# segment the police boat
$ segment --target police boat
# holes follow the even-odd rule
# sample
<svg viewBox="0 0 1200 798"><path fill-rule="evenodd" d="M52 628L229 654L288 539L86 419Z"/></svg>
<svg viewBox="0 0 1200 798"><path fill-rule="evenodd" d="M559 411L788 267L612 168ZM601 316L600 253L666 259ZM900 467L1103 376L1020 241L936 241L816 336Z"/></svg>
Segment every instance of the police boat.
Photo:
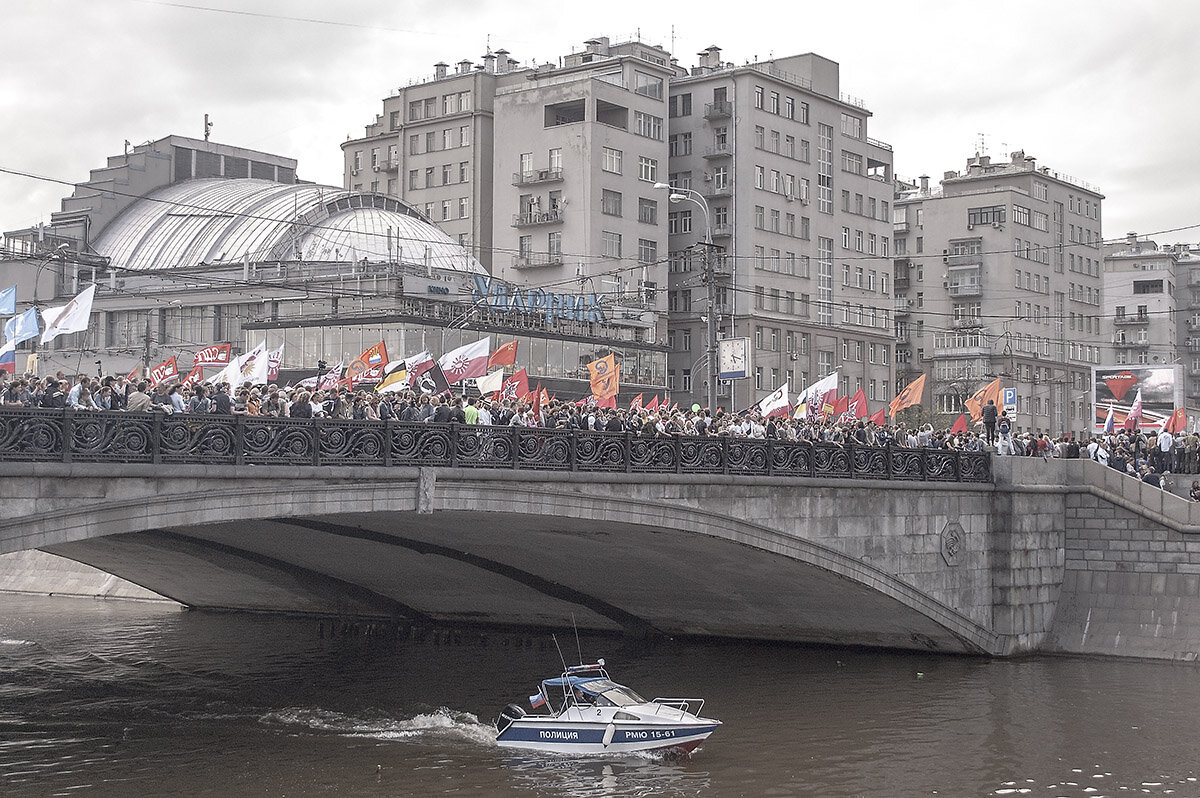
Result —
<svg viewBox="0 0 1200 798"><path fill-rule="evenodd" d="M648 701L629 688L611 680L605 668L605 661L601 658L594 664L567 667L560 677L542 680L538 693L529 698L532 709L544 711L527 713L520 705L508 704L496 721L498 746L572 754L652 752L668 755L688 755L722 725L721 721L700 716L705 700L696 698L657 698Z"/></svg>

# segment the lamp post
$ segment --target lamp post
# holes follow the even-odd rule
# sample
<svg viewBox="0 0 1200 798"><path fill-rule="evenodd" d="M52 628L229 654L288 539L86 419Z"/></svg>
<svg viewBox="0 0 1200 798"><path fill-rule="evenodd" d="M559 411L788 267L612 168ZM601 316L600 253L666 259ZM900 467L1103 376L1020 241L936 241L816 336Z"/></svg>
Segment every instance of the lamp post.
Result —
<svg viewBox="0 0 1200 798"><path fill-rule="evenodd" d="M654 183L654 189L669 191L669 201L674 204L685 201L695 204L703 210L705 221L705 235L704 242L705 252L703 277L707 288L707 362L708 380L707 401L709 412L716 415L718 369L717 348L717 329L715 291L715 278L713 266L713 250L711 218L708 203L702 194L690 188L676 188L664 183Z"/></svg>
<svg viewBox="0 0 1200 798"><path fill-rule="evenodd" d="M63 253L69 249L69 245L65 242L60 244L48 253L42 258L35 271L32 305L40 315L38 292L38 288L42 271L52 260L62 257ZM36 356L38 350L40 335L43 330L38 333L40 334L32 339L31 352Z"/></svg>

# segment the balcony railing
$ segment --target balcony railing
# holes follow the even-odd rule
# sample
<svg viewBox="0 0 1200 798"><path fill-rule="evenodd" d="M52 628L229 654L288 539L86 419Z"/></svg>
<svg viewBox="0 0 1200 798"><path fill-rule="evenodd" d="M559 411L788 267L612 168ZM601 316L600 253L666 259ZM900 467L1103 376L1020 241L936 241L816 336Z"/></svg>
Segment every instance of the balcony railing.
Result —
<svg viewBox="0 0 1200 798"><path fill-rule="evenodd" d="M512 267L519 270L562 265L564 261L561 253L529 253L513 255L512 260Z"/></svg>
<svg viewBox="0 0 1200 798"><path fill-rule="evenodd" d="M711 102L705 105L704 116L705 119L715 119L732 117L732 103L728 101Z"/></svg>
<svg viewBox="0 0 1200 798"><path fill-rule="evenodd" d="M240 466L281 467L278 471L256 470L255 476L289 478L298 466L361 467L438 467L570 472L658 473L990 483L992 478L990 454L939 449L800 442L715 436L648 437L634 434L536 428L332 419L296 419L238 415L104 411L83 411L0 407L0 462L31 462Z"/></svg>
<svg viewBox="0 0 1200 798"><path fill-rule="evenodd" d="M982 296L983 290L981 284L950 284L947 289L951 297L965 297Z"/></svg>
<svg viewBox="0 0 1200 798"><path fill-rule="evenodd" d="M734 230L732 224L717 224L712 226L712 235L714 238L721 237L729 237L733 235Z"/></svg>
<svg viewBox="0 0 1200 798"><path fill-rule="evenodd" d="M702 155L706 159L713 159L731 156L733 152L732 146L727 142L722 144L716 144L707 148Z"/></svg>
<svg viewBox="0 0 1200 798"><path fill-rule="evenodd" d="M519 227L553 224L562 222L561 208L554 208L546 211L531 211L517 214L513 214L512 226Z"/></svg>
<svg viewBox="0 0 1200 798"><path fill-rule="evenodd" d="M512 185L517 186L521 186L541 183L554 182L563 180L563 171L561 168L551 169L535 170L513 173Z"/></svg>
<svg viewBox="0 0 1200 798"><path fill-rule="evenodd" d="M976 253L972 254L953 254L945 257L945 262L948 267L982 266L983 261L983 257L981 253Z"/></svg>
<svg viewBox="0 0 1200 798"><path fill-rule="evenodd" d="M1149 314L1138 314L1132 315L1117 316L1113 320L1114 325L1120 326L1148 324L1150 320ZM1192 322L1196 322L1196 326L1200 326L1200 320L1189 320L1189 326L1191 326Z"/></svg>
<svg viewBox="0 0 1200 798"><path fill-rule="evenodd" d="M913 300L901 298L896 298L894 305L894 313L898 315L907 315L911 313L913 308Z"/></svg>
<svg viewBox="0 0 1200 798"><path fill-rule="evenodd" d="M893 232L897 234L903 234L909 232L909 225L907 221L897 221L893 223Z"/></svg>

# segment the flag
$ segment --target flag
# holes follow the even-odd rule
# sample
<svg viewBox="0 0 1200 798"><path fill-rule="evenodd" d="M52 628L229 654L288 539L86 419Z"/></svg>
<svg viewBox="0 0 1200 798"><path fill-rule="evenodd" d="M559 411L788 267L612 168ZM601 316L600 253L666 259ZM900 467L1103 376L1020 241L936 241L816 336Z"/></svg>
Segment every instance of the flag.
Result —
<svg viewBox="0 0 1200 798"><path fill-rule="evenodd" d="M843 415L843 420L857 420L868 416L868 408L866 396L863 390L859 388L854 395L848 402L848 409Z"/></svg>
<svg viewBox="0 0 1200 798"><path fill-rule="evenodd" d="M540 692L534 696L530 696L530 701L531 707L535 709L545 704L546 703L546 699Z"/></svg>
<svg viewBox="0 0 1200 798"><path fill-rule="evenodd" d="M818 399L815 406L818 418L825 418L831 416L834 412L837 406L837 389L836 388L826 392L823 396Z"/></svg>
<svg viewBox="0 0 1200 798"><path fill-rule="evenodd" d="M639 393L631 402L629 408L630 410L634 410L641 409L643 402L643 394Z"/></svg>
<svg viewBox="0 0 1200 798"><path fill-rule="evenodd" d="M518 342L516 339L501 346L489 355L487 366L489 370L495 367L515 364Z"/></svg>
<svg viewBox="0 0 1200 798"><path fill-rule="evenodd" d="M257 385L266 384L268 369L268 355L265 340L249 352L235 359L211 380L214 385L227 383L234 387L239 387L248 382Z"/></svg>
<svg viewBox="0 0 1200 798"><path fill-rule="evenodd" d="M610 408L615 410L617 406L617 399L615 393L614 395L601 399L596 399L595 402L596 406L600 408Z"/></svg>
<svg viewBox="0 0 1200 798"><path fill-rule="evenodd" d="M150 379L151 387L177 378L179 374L175 357L173 356L162 363L150 369Z"/></svg>
<svg viewBox="0 0 1200 798"><path fill-rule="evenodd" d="M542 423L541 403L542 397L542 389L539 381L532 405L532 414L535 422L539 427Z"/></svg>
<svg viewBox="0 0 1200 798"><path fill-rule="evenodd" d="M527 370L523 368L512 375L503 381L500 391L500 399L519 400L528 394L529 390Z"/></svg>
<svg viewBox="0 0 1200 798"><path fill-rule="evenodd" d="M838 372L834 371L829 375L817 381L805 389L798 398L798 407L805 407L804 415L798 415L799 418L804 418L812 415L821 410L821 400L831 391L836 392L839 377Z"/></svg>
<svg viewBox="0 0 1200 798"><path fill-rule="evenodd" d="M346 369L345 380L351 388L358 382L367 381L373 381L377 382L382 378L387 360L386 345L381 341L367 349L350 363Z"/></svg>
<svg viewBox="0 0 1200 798"><path fill-rule="evenodd" d="M968 431L968 427L965 413L962 413L951 427L950 432L952 434L964 433Z"/></svg>
<svg viewBox="0 0 1200 798"><path fill-rule="evenodd" d="M1165 424L1166 431L1173 434L1181 432L1186 428L1186 412L1184 408L1176 408Z"/></svg>
<svg viewBox="0 0 1200 798"><path fill-rule="evenodd" d="M1124 429L1136 429L1142 416L1142 392L1140 387L1139 387L1133 404L1125 420L1124 425Z"/></svg>
<svg viewBox="0 0 1200 798"><path fill-rule="evenodd" d="M15 314L17 286L15 285L0 291L0 315L11 315Z"/></svg>
<svg viewBox="0 0 1200 798"><path fill-rule="evenodd" d="M840 421L841 416L848 412L850 400L848 396L840 396L834 402L830 415L837 416Z"/></svg>
<svg viewBox="0 0 1200 798"><path fill-rule="evenodd" d="M437 397L450 391L448 380L440 364L430 361L429 366L422 371L419 375L411 378L414 387L422 393Z"/></svg>
<svg viewBox="0 0 1200 798"><path fill-rule="evenodd" d="M758 407L760 413L765 417L769 417L777 415L785 415L791 412L791 405L789 399L789 383L785 381L785 383L777 390L759 402Z"/></svg>
<svg viewBox="0 0 1200 798"><path fill-rule="evenodd" d="M504 376L503 369L499 369L483 377L479 377L475 378L476 385L482 395L498 392L501 388L504 382Z"/></svg>
<svg viewBox="0 0 1200 798"><path fill-rule="evenodd" d="M181 380L180 385L182 387L192 386L203 382L203 366L198 365L193 367L191 371Z"/></svg>
<svg viewBox="0 0 1200 798"><path fill-rule="evenodd" d="M278 380L284 348L284 344L282 342L279 348L268 353L267 383L272 383Z"/></svg>
<svg viewBox="0 0 1200 798"><path fill-rule="evenodd" d="M87 329L96 285L92 284L85 289L64 306L53 308L48 308L42 311L42 316L46 323L46 328L41 337L41 343L48 343L60 335L84 331Z"/></svg>
<svg viewBox="0 0 1200 798"><path fill-rule="evenodd" d="M887 408L881 408L870 416L868 420L877 426L881 427L885 426L886 422L885 413Z"/></svg>
<svg viewBox="0 0 1200 798"><path fill-rule="evenodd" d="M231 343L209 345L196 352L194 356L193 368L198 367L219 367L223 368L229 364L231 357Z"/></svg>
<svg viewBox="0 0 1200 798"><path fill-rule="evenodd" d="M0 372L4 372L15 375L15 343L9 342L0 347Z"/></svg>
<svg viewBox="0 0 1200 798"><path fill-rule="evenodd" d="M922 373L918 378L907 385L890 403L888 410L890 416L894 417L898 411L921 402L925 383L926 374Z"/></svg>
<svg viewBox="0 0 1200 798"><path fill-rule="evenodd" d="M587 364L590 377L591 392L598 399L606 399L617 394L619 390L619 373L614 354L610 354Z"/></svg>
<svg viewBox="0 0 1200 798"><path fill-rule="evenodd" d="M126 378L126 381L131 383L139 379L141 374L142 366L141 364L136 364Z"/></svg>
<svg viewBox="0 0 1200 798"><path fill-rule="evenodd" d="M1112 434L1115 428L1114 411L1113 406L1110 404L1104 425L1104 432L1107 434Z"/></svg>
<svg viewBox="0 0 1200 798"><path fill-rule="evenodd" d="M969 398L965 400L964 404L972 419L978 422L982 420L982 408L991 400L994 404L999 405L1002 388L1001 383L1001 377L997 378L985 385Z"/></svg>
<svg viewBox="0 0 1200 798"><path fill-rule="evenodd" d="M437 364L444 373L445 380L450 384L455 384L467 379L483 376L487 373L490 347L490 337L486 337L473 343L462 346L445 354L438 360Z"/></svg>
<svg viewBox="0 0 1200 798"><path fill-rule="evenodd" d="M317 380L315 386L317 390L328 390L336 387L341 380L341 377L344 361L339 361L336 365L331 368Z"/></svg>
<svg viewBox="0 0 1200 798"><path fill-rule="evenodd" d="M382 380L375 387L376 393L387 393L396 392L409 387L409 374L406 360L400 360L386 363Z"/></svg>
<svg viewBox="0 0 1200 798"><path fill-rule="evenodd" d="M646 410L650 411L654 411L658 409L659 405L659 399L657 393L645 407Z"/></svg>
<svg viewBox="0 0 1200 798"><path fill-rule="evenodd" d="M5 323L4 332L6 341L16 344L29 339L37 337L40 333L36 308L31 307L25 312L10 319Z"/></svg>

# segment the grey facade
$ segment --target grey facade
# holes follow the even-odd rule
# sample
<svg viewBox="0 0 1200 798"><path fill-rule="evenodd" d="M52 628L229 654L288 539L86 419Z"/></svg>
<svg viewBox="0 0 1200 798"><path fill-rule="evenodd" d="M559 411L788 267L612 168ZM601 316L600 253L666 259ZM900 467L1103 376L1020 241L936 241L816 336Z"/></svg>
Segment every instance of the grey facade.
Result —
<svg viewBox="0 0 1200 798"><path fill-rule="evenodd" d="M939 189L931 190L925 177L917 184L900 184L894 207L897 362L897 380L901 385L926 372L925 419L948 425L964 411L963 401L997 376L1016 393L1014 425L1020 431L1081 433L1089 427L1091 368L1101 363L1109 340L1102 299L1101 194L1087 184L1039 165L1019 150L1007 161L994 162L986 156L974 156L963 172L946 172Z"/></svg>

